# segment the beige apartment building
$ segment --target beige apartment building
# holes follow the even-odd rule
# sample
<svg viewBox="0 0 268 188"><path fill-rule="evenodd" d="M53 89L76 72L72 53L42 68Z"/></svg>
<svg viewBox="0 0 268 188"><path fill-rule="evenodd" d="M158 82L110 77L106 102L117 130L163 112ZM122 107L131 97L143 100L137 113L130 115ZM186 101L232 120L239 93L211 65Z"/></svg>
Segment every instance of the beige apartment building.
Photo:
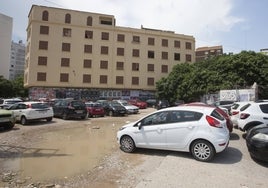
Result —
<svg viewBox="0 0 268 188"><path fill-rule="evenodd" d="M176 33L172 31L157 30L143 27L139 29L116 26L116 19L111 15L101 14L49 7L33 5L28 17L26 59L24 80L25 86L30 89L30 96L32 99L43 98L52 98L71 97L87 99L108 98L149 98L153 96L156 89L156 82L163 77L166 77L171 72L174 65L186 62L190 63L195 61L195 37Z"/></svg>

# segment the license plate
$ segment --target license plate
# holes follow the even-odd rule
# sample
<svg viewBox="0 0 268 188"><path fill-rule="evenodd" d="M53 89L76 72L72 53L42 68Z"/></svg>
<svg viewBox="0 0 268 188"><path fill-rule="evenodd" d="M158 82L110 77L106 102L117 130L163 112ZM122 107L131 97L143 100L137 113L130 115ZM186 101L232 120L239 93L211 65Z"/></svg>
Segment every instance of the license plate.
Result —
<svg viewBox="0 0 268 188"><path fill-rule="evenodd" d="M83 113L83 110L76 110L76 113L80 113L79 114Z"/></svg>

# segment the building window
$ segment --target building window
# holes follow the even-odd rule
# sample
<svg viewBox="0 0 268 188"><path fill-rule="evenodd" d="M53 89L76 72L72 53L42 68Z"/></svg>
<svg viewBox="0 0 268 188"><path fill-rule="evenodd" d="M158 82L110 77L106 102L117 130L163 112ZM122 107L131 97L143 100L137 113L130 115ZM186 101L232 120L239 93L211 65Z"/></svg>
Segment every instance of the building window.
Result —
<svg viewBox="0 0 268 188"><path fill-rule="evenodd" d="M139 77L132 77L132 85L139 85Z"/></svg>
<svg viewBox="0 0 268 188"><path fill-rule="evenodd" d="M107 32L102 32L102 34L101 39L104 40L109 40L109 33Z"/></svg>
<svg viewBox="0 0 268 188"><path fill-rule="evenodd" d="M66 37L71 37L71 29L67 28L63 28L63 36Z"/></svg>
<svg viewBox="0 0 268 188"><path fill-rule="evenodd" d="M101 46L101 54L103 54L108 55L109 48L107 47L109 46Z"/></svg>
<svg viewBox="0 0 268 188"><path fill-rule="evenodd" d="M44 34L48 35L49 33L49 27L47 26L40 26L40 34Z"/></svg>
<svg viewBox="0 0 268 188"><path fill-rule="evenodd" d="M42 20L44 21L48 21L49 14L48 11L44 10L46 11L43 11L42 16Z"/></svg>
<svg viewBox="0 0 268 188"><path fill-rule="evenodd" d="M186 45L186 49L192 50L190 49L192 49L192 45L191 42L187 42L185 43Z"/></svg>
<svg viewBox="0 0 268 188"><path fill-rule="evenodd" d="M175 39L174 44L175 49L176 48L180 48L180 41L176 41Z"/></svg>
<svg viewBox="0 0 268 188"><path fill-rule="evenodd" d="M148 78L147 79L147 85L150 86L154 86L154 78L150 77Z"/></svg>
<svg viewBox="0 0 268 188"><path fill-rule="evenodd" d="M44 50L48 50L48 41L39 41L39 49Z"/></svg>
<svg viewBox="0 0 268 188"><path fill-rule="evenodd" d="M92 45L84 45L84 53L92 53Z"/></svg>
<svg viewBox="0 0 268 188"><path fill-rule="evenodd" d="M108 61L102 61L104 60L100 61L100 69L108 69Z"/></svg>
<svg viewBox="0 0 268 188"><path fill-rule="evenodd" d="M87 18L87 26L92 26L92 18L93 17L89 16Z"/></svg>
<svg viewBox="0 0 268 188"><path fill-rule="evenodd" d="M153 72L154 70L154 64L148 64L147 67L147 71Z"/></svg>
<svg viewBox="0 0 268 188"><path fill-rule="evenodd" d="M133 42L138 43L140 42L140 37L138 36L133 36Z"/></svg>
<svg viewBox="0 0 268 188"><path fill-rule="evenodd" d="M161 68L161 72L164 73L168 73L168 65L162 65Z"/></svg>
<svg viewBox="0 0 268 188"><path fill-rule="evenodd" d="M92 66L92 60L90 59L84 59L84 68L91 68Z"/></svg>
<svg viewBox="0 0 268 188"><path fill-rule="evenodd" d="M99 19L99 23L103 25L113 25L113 21L112 18L108 17L100 17Z"/></svg>
<svg viewBox="0 0 268 188"><path fill-rule="evenodd" d="M154 51L148 51L148 58L154 58Z"/></svg>
<svg viewBox="0 0 268 188"><path fill-rule="evenodd" d="M179 61L180 61L180 53L174 53L174 60Z"/></svg>
<svg viewBox="0 0 268 188"><path fill-rule="evenodd" d="M124 78L123 76L116 76L116 84L123 84Z"/></svg>
<svg viewBox="0 0 268 188"><path fill-rule="evenodd" d="M190 54L186 54L186 62L191 62L192 60L192 56Z"/></svg>
<svg viewBox="0 0 268 188"><path fill-rule="evenodd" d="M168 47L168 40L166 39L162 39L162 46L164 47Z"/></svg>
<svg viewBox="0 0 268 188"><path fill-rule="evenodd" d="M94 38L93 37L93 31L86 30L85 33L85 38L90 39Z"/></svg>
<svg viewBox="0 0 268 188"><path fill-rule="evenodd" d="M62 43L62 51L70 52L71 46L71 44L69 43Z"/></svg>
<svg viewBox="0 0 268 188"><path fill-rule="evenodd" d="M70 65L70 59L68 58L61 58L61 67L69 67Z"/></svg>
<svg viewBox="0 0 268 188"><path fill-rule="evenodd" d="M71 15L70 14L66 14L65 17L65 23L71 23Z"/></svg>
<svg viewBox="0 0 268 188"><path fill-rule="evenodd" d="M117 56L124 56L124 48L117 48Z"/></svg>
<svg viewBox="0 0 268 188"><path fill-rule="evenodd" d="M107 84L107 75L100 75L100 81L99 79L100 83L101 84Z"/></svg>
<svg viewBox="0 0 268 188"><path fill-rule="evenodd" d="M148 45L150 45L154 46L155 44L155 39L154 38L150 38L149 36L148 41Z"/></svg>
<svg viewBox="0 0 268 188"><path fill-rule="evenodd" d="M162 52L162 59L167 60L168 58L168 52Z"/></svg>
<svg viewBox="0 0 268 188"><path fill-rule="evenodd" d="M139 71L139 63L132 63L132 71Z"/></svg>
<svg viewBox="0 0 268 188"><path fill-rule="evenodd" d="M125 35L121 34L118 34L117 37L117 41L124 42L125 40Z"/></svg>
<svg viewBox="0 0 268 188"><path fill-rule="evenodd" d="M46 81L46 73L44 72L37 72L37 81Z"/></svg>
<svg viewBox="0 0 268 188"><path fill-rule="evenodd" d="M61 73L60 76L60 82L68 82L69 80L69 74L67 73Z"/></svg>
<svg viewBox="0 0 268 188"><path fill-rule="evenodd" d="M116 65L116 69L119 70L124 70L124 62L117 62Z"/></svg>
<svg viewBox="0 0 268 188"><path fill-rule="evenodd" d="M91 83L91 75L89 74L83 74L83 83Z"/></svg>
<svg viewBox="0 0 268 188"><path fill-rule="evenodd" d="M38 65L46 66L47 64L47 57L41 56L39 56L38 59Z"/></svg>
<svg viewBox="0 0 268 188"><path fill-rule="evenodd" d="M139 51L139 49L133 49L132 52L132 56L135 57L139 57L140 56Z"/></svg>

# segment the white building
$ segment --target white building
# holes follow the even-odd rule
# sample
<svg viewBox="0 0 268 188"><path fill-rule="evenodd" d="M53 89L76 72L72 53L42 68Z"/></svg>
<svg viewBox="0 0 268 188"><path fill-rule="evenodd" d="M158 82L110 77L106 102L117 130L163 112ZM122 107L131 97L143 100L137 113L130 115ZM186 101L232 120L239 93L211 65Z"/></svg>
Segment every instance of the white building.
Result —
<svg viewBox="0 0 268 188"><path fill-rule="evenodd" d="M0 13L0 54L0 76L2 76L6 79L10 78L9 77L10 58L11 39L12 35L12 28L13 20L11 17L4 15Z"/></svg>
<svg viewBox="0 0 268 188"><path fill-rule="evenodd" d="M12 41L11 48L11 57L9 73L9 80L13 80L18 77L24 75L25 56L25 45L20 39L19 43L16 43Z"/></svg>

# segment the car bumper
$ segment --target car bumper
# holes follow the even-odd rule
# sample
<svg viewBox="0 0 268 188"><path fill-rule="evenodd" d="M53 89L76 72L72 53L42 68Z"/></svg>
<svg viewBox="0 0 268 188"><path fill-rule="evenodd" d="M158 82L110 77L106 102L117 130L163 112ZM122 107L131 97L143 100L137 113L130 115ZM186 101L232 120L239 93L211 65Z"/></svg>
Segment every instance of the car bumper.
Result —
<svg viewBox="0 0 268 188"><path fill-rule="evenodd" d="M262 142L250 140L251 141L247 140L247 146L248 150L252 157L260 160L268 162L268 142Z"/></svg>

